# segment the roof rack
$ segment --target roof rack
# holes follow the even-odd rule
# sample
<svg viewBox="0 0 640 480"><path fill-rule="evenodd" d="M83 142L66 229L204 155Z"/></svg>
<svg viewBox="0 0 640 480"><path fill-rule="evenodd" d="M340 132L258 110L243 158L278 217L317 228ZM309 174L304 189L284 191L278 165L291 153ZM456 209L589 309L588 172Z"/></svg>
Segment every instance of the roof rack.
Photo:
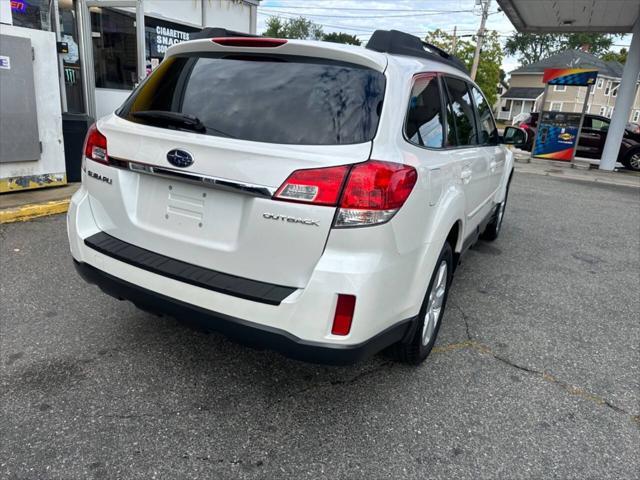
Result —
<svg viewBox="0 0 640 480"><path fill-rule="evenodd" d="M418 57L441 62L463 71L466 75L469 73L466 67L462 61L456 57L433 45L423 41L418 37L396 30L375 30L366 46L367 49L390 54L397 54Z"/></svg>
<svg viewBox="0 0 640 480"><path fill-rule="evenodd" d="M199 32L196 32L190 35L190 39L216 38L225 37L258 37L258 35L251 34L229 30L224 28L216 27L208 27L203 29Z"/></svg>

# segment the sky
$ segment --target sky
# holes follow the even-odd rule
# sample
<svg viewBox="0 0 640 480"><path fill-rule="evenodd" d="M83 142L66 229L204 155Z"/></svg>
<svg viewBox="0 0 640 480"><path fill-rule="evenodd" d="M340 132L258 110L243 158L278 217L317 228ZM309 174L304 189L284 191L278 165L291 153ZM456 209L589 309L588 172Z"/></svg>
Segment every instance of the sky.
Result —
<svg viewBox="0 0 640 480"><path fill-rule="evenodd" d="M452 34L455 25L458 35L471 35L477 32L481 17L481 10L474 0L308 0L262 0L259 6L257 32L261 33L266 29L265 24L270 15L286 18L302 16L322 26L325 33L340 31L356 35L364 44L375 29L396 29L423 37L428 31L439 28ZM516 31L504 13L498 11L497 1L491 0L486 28L498 31L503 41ZM506 73L519 67L516 58L505 56L502 67ZM628 38L617 38L615 44L620 45L629 44Z"/></svg>

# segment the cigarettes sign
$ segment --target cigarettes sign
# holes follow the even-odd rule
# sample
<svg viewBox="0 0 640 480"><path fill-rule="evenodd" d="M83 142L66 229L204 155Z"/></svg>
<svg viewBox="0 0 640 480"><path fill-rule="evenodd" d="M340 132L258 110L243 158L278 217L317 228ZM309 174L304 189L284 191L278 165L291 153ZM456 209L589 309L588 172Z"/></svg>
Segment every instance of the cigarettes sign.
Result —
<svg viewBox="0 0 640 480"><path fill-rule="evenodd" d="M156 36L155 46L157 54L164 55L169 47L180 42L189 40L190 36L189 32L187 32L171 28L161 26L157 26L155 29Z"/></svg>

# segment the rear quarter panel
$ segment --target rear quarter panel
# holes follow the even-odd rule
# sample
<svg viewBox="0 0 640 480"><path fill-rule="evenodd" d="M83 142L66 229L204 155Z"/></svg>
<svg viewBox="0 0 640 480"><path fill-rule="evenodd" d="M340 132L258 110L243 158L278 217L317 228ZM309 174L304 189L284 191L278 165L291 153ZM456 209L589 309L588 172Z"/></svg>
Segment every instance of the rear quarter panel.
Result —
<svg viewBox="0 0 640 480"><path fill-rule="evenodd" d="M464 195L460 180L460 162L456 161L456 150L441 150L418 147L406 141L403 135L404 123L410 96L412 76L417 73L446 71L460 75L457 71L436 62L430 67L422 61L390 58L387 70L387 92L377 135L373 143L371 158L401 163L413 166L418 171L418 181L406 203L390 222L394 240L394 247L399 254L410 255L414 260L408 264L403 278L395 283L402 286L397 293L406 312L417 314L437 259L451 229L456 223L460 223L460 232L464 232ZM459 251L462 243L461 237L454 247Z"/></svg>

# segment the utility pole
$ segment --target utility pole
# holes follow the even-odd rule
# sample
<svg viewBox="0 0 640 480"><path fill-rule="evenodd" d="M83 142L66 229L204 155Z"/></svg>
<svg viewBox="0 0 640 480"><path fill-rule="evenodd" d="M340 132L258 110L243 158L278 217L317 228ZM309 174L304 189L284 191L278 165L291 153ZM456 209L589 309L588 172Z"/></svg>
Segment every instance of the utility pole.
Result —
<svg viewBox="0 0 640 480"><path fill-rule="evenodd" d="M454 55L455 57L457 46L457 26L454 26L452 44L452 55Z"/></svg>
<svg viewBox="0 0 640 480"><path fill-rule="evenodd" d="M477 38L476 46L471 72L471 79L475 80L479 62L479 58L485 32L485 26L488 15L489 10L490 0L476 0L482 7L482 14L480 26L478 31Z"/></svg>

